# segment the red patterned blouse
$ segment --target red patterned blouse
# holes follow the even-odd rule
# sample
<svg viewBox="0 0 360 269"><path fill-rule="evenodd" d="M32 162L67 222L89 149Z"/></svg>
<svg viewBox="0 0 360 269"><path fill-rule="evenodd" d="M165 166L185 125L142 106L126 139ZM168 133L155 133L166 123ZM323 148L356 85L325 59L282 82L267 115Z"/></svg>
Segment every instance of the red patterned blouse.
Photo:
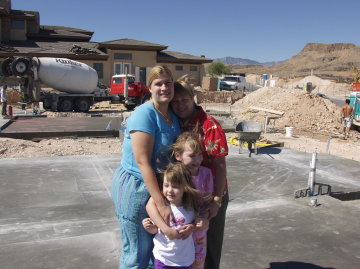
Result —
<svg viewBox="0 0 360 269"><path fill-rule="evenodd" d="M199 106L197 106L198 113L184 125L182 127L182 131L194 131L200 134L200 141L202 146L203 152L203 160L202 165L212 169L214 175L215 174L213 168L211 164L212 159L217 157L224 156L228 155L228 147L226 137L224 132L221 126L217 120L213 117L209 115Z"/></svg>

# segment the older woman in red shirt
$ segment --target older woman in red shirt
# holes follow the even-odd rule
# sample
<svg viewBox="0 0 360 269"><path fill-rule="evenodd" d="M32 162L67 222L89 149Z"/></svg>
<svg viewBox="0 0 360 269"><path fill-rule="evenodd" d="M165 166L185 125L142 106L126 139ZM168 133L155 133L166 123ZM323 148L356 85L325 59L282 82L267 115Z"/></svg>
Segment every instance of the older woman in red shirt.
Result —
<svg viewBox="0 0 360 269"><path fill-rule="evenodd" d="M195 104L193 89L185 82L181 81L174 84L174 96L171 102L171 106L175 114L179 117L182 131L195 131L199 134L203 150L203 161L202 165L211 169L213 173L215 186L214 193L213 203L210 209L210 223L207 235L208 240L205 268L219 268L223 241L226 211L229 199L227 188L226 165L225 156L228 155L228 148L225 134L221 126L217 120L208 114L199 106Z"/></svg>

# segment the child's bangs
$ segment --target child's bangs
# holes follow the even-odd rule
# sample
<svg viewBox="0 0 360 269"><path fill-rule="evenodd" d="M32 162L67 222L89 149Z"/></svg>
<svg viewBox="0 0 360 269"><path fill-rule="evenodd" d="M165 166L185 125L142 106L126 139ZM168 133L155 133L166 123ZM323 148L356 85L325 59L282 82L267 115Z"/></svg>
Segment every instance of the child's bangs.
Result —
<svg viewBox="0 0 360 269"><path fill-rule="evenodd" d="M164 174L168 183L182 185L184 184L184 176L176 171L166 171Z"/></svg>
<svg viewBox="0 0 360 269"><path fill-rule="evenodd" d="M186 143L193 152L195 154L197 154L203 151L202 150L200 143L196 140L190 137L191 138L187 139Z"/></svg>

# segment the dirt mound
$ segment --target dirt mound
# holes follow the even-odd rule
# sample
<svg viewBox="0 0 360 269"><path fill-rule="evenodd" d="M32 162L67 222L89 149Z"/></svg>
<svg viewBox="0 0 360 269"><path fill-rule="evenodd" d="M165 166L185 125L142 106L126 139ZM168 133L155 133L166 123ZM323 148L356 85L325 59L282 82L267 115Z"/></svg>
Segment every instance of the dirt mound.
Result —
<svg viewBox="0 0 360 269"><path fill-rule="evenodd" d="M312 93L306 93L304 90L277 88L264 87L248 95L244 98L236 102L232 107L240 108L243 112L235 117L241 120L249 120L264 123L266 115L276 115L262 111L252 110L248 107L253 106L285 112L280 118L275 121L275 128L283 129L287 126L293 126L297 130L310 131L324 133L340 134L343 125L339 122L340 114L340 108L327 99L322 98Z"/></svg>
<svg viewBox="0 0 360 269"><path fill-rule="evenodd" d="M352 90L351 84L341 83L337 83L333 81L325 79L312 75L313 76L308 76L300 80L294 80L287 83L284 86L288 88L293 88L297 87L302 88L306 83L311 82L313 86L313 93L322 93L327 95L328 96L333 98L342 97L348 96Z"/></svg>
<svg viewBox="0 0 360 269"><path fill-rule="evenodd" d="M243 97L244 95L244 91L240 90L235 90L233 91L195 91L196 99L198 104L205 103L228 103L232 104Z"/></svg>

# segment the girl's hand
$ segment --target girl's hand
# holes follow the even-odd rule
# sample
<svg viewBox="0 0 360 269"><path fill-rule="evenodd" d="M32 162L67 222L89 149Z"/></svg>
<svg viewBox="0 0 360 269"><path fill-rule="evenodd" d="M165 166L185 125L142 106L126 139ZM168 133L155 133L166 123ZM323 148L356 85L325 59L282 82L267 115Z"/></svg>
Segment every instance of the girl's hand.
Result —
<svg viewBox="0 0 360 269"><path fill-rule="evenodd" d="M156 234L158 232L158 228L153 222L150 218L146 218L144 219L143 219L142 223L144 228L148 233L152 234Z"/></svg>
<svg viewBox="0 0 360 269"><path fill-rule="evenodd" d="M204 229L208 228L209 226L209 220L206 218L202 218L200 217L196 219L195 222L195 226L196 228L201 230Z"/></svg>
<svg viewBox="0 0 360 269"><path fill-rule="evenodd" d="M177 230L173 228L169 228L169 227L162 232L167 236L169 240L180 239L181 237L181 236L178 231L179 230Z"/></svg>
<svg viewBox="0 0 360 269"><path fill-rule="evenodd" d="M194 230L195 228L193 224L189 224L185 225L179 228L178 231L180 235L180 238L183 240L187 239L191 234Z"/></svg>

